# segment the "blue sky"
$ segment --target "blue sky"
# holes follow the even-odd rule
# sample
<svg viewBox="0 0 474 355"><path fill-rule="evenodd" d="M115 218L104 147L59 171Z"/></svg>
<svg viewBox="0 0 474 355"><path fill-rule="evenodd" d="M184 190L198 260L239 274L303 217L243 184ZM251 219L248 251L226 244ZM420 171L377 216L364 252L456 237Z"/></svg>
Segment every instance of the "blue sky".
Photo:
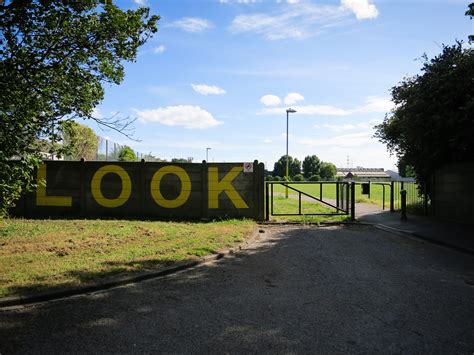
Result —
<svg viewBox="0 0 474 355"><path fill-rule="evenodd" d="M468 17L464 16L469 1L446 0L442 1L336 0L332 1L278 0L255 1L247 0L162 0L123 0L114 2L122 8L136 8L142 4L150 7L152 13L161 15L158 33L141 49L135 63L126 63L126 80L119 86L106 87L106 98L96 111L98 115L109 116L115 112L136 118L135 135L141 142L130 141L113 131L101 131L98 127L91 125L99 135L130 146L136 150L163 158L193 157L196 162L205 159L207 147L211 147L209 161L263 161L272 171L274 162L285 153L286 108L291 107L298 111L290 115L289 154L300 159L313 154L340 167L353 166L394 168L396 159L388 154L384 145L372 138L374 125L380 122L391 107L389 90L405 76L418 73L421 63L418 59L423 53L433 56L440 52L441 43L450 44L474 32Z"/></svg>

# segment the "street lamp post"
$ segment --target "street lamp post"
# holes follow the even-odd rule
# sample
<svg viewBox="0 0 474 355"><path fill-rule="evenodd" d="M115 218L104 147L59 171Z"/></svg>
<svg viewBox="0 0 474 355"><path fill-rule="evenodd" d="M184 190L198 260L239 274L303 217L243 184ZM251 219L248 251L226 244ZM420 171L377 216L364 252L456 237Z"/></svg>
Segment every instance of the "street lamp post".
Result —
<svg viewBox="0 0 474 355"><path fill-rule="evenodd" d="M286 111L287 115L286 138L286 180L288 184L289 178L289 164L288 145L289 125L289 113L296 113L297 111L291 108L288 108ZM286 184L286 190L285 195L287 199L288 197L288 187Z"/></svg>
<svg viewBox="0 0 474 355"><path fill-rule="evenodd" d="M209 150L211 150L210 146L209 148L208 146L206 149L206 162L208 162L208 154Z"/></svg>

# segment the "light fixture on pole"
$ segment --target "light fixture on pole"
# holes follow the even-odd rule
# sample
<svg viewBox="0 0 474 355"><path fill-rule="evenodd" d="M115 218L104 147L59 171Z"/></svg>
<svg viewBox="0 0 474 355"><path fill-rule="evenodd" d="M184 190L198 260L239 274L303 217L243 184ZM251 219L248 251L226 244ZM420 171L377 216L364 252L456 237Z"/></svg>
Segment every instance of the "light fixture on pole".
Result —
<svg viewBox="0 0 474 355"><path fill-rule="evenodd" d="M209 150L213 149L209 147L207 147L206 150L206 162L208 162L208 154Z"/></svg>
<svg viewBox="0 0 474 355"><path fill-rule="evenodd" d="M291 108L287 108L289 109L286 109L287 117L286 124L287 122L286 131L286 174L285 178L287 183L289 180L289 163L288 146L289 126L289 113L296 113L297 111ZM286 190L285 195L287 199L288 197L288 186L286 186Z"/></svg>

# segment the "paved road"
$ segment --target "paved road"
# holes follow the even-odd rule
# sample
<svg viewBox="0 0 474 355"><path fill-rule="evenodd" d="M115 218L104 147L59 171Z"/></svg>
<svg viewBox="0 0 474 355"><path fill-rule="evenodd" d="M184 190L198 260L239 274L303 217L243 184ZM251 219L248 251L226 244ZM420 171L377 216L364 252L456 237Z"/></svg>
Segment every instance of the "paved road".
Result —
<svg viewBox="0 0 474 355"><path fill-rule="evenodd" d="M299 227L270 227L257 243L232 258L228 258L171 276L92 295L25 308L0 311L0 353L114 352L165 352L170 353L237 352L358 353L362 352L415 353L472 353L474 349L474 258L440 247L401 237L366 226L332 227L321 228Z"/></svg>

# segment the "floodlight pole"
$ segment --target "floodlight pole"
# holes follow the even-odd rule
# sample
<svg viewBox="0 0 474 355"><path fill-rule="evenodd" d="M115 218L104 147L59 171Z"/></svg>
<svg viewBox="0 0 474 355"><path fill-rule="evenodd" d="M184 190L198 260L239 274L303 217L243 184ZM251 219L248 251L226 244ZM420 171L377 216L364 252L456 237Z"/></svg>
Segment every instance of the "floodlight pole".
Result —
<svg viewBox="0 0 474 355"><path fill-rule="evenodd" d="M289 163L288 146L289 126L289 113L294 113L297 111L296 110L289 108L286 111L287 114L286 119L287 117L286 124L287 122L286 129L286 175L285 177L286 179L287 184L289 180ZM285 197L288 198L288 186L286 185L285 193Z"/></svg>

